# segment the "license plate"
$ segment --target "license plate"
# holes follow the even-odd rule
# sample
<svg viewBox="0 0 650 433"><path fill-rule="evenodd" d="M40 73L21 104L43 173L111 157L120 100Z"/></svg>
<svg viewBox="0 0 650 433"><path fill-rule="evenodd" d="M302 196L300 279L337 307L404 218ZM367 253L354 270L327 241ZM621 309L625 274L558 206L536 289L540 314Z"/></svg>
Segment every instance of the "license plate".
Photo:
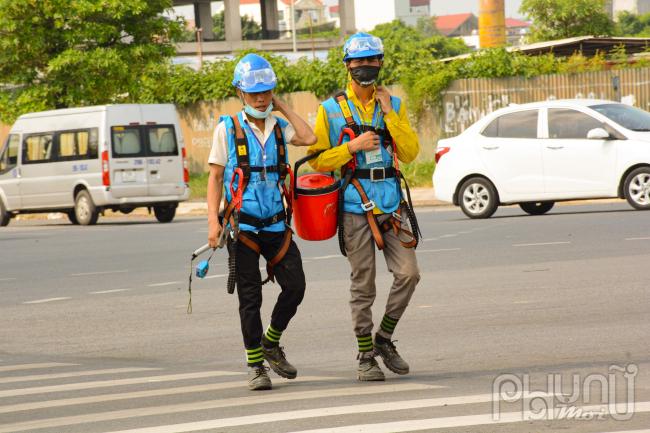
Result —
<svg viewBox="0 0 650 433"><path fill-rule="evenodd" d="M128 171L123 171L122 174L122 181L125 182L135 182L136 180L136 173L134 170L130 170Z"/></svg>

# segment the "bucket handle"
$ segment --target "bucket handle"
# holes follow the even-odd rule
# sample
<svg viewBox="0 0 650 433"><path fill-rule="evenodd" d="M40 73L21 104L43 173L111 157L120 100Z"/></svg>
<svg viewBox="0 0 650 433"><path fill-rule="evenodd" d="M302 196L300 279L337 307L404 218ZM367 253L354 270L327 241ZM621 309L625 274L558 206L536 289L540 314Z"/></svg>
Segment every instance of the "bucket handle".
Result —
<svg viewBox="0 0 650 433"><path fill-rule="evenodd" d="M327 149L322 149L299 160L295 163L293 173L293 183L292 187L293 193L293 198L297 200L297 187L298 171L301 165L317 157Z"/></svg>

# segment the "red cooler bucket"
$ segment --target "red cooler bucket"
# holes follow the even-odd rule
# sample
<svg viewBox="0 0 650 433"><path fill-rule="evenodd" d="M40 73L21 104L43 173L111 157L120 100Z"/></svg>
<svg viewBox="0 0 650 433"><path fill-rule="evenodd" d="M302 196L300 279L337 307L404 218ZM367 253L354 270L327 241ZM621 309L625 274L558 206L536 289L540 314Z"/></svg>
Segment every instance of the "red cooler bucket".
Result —
<svg viewBox="0 0 650 433"><path fill-rule="evenodd" d="M317 156L319 154L313 154L297 162L293 173L298 177L294 180L293 191L293 218L297 235L303 239L313 241L325 240L335 236L337 229L337 212L339 188L339 183L333 176L329 175L316 173L297 176L299 165Z"/></svg>

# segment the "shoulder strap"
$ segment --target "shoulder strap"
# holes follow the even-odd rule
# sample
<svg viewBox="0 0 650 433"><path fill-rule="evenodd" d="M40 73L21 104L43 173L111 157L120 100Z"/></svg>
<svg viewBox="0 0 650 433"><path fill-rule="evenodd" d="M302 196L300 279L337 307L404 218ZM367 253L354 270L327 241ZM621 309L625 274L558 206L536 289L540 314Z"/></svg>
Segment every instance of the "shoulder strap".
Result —
<svg viewBox="0 0 650 433"><path fill-rule="evenodd" d="M359 126L355 121L349 106L347 94L344 90L333 97L338 104L343 114L344 118L346 122L346 126L350 128L354 131L356 135L360 135L360 130Z"/></svg>
<svg viewBox="0 0 650 433"><path fill-rule="evenodd" d="M275 136L276 140L277 156L277 170L279 174L279 180L282 184L285 180L288 172L286 155L287 155L286 149L286 145L282 131L279 121L276 121L274 128Z"/></svg>
<svg viewBox="0 0 650 433"><path fill-rule="evenodd" d="M236 115L231 117L235 128L235 146L238 166L243 171L245 182L247 184L250 177L250 164L248 148L248 141L244 133L241 125L239 121L239 117Z"/></svg>

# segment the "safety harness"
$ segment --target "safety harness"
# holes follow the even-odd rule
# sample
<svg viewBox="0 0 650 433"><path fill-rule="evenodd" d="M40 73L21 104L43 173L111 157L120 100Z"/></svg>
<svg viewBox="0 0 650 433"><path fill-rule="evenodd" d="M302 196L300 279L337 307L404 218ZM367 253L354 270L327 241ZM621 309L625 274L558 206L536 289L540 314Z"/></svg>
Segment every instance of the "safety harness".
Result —
<svg viewBox="0 0 650 433"><path fill-rule="evenodd" d="M251 166L249 158L248 141L237 116L231 116L235 129L235 147L238 167L234 170L230 188L231 194L231 202L224 196L224 205L223 222L230 225L232 232L227 244L229 255L229 269L228 292L233 294L235 286L236 261L235 261L237 242L240 242L258 254L261 254L261 247L254 239L239 230L239 224L243 223L254 227L259 230L282 221L286 224L282 243L277 253L266 265L267 277L262 283L262 285L275 280L273 269L285 256L289 248L293 233L291 229L292 209L291 198L286 188L285 180L291 169L286 162L286 146L280 125L276 122L274 129L277 152L277 164L273 166ZM278 173L279 177L278 183L281 188L284 210L269 218L260 219L241 211L243 195L253 172L261 172L264 179L267 173ZM237 190L233 188L237 179Z"/></svg>
<svg viewBox="0 0 650 433"><path fill-rule="evenodd" d="M374 239L378 249L382 250L385 246L383 233L393 230L404 248L416 248L421 234L413 208L409 188L405 178L400 171L395 142L387 128L376 128L371 125L358 125L355 121L349 106L346 92L341 92L333 97L342 111L346 124L340 134L338 143L340 146L346 136L351 140L368 131L374 132L382 138L383 144L387 151L393 158L393 167L357 168L356 153L352 155L352 159L341 168L342 184L338 207L338 233L339 245L342 255L347 256L345 249L343 216L344 210L344 192L350 184L357 190L362 202L361 206L365 214ZM375 204L368 196L358 179L368 179L372 181L382 181L391 178L396 178L399 183L403 181L406 190L407 200L401 199L397 210L386 220L380 225L377 219L377 215L373 212ZM412 231L407 230L402 227L402 208L404 208Z"/></svg>

